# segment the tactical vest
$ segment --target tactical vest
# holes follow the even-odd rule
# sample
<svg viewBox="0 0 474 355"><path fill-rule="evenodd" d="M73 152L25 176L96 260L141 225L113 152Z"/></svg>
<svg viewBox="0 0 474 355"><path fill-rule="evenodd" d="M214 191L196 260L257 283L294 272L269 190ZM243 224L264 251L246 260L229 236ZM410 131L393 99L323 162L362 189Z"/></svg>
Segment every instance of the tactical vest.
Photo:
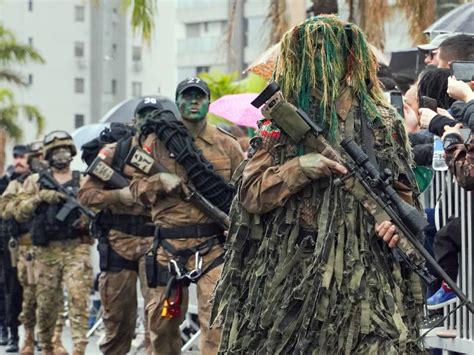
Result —
<svg viewBox="0 0 474 355"><path fill-rule="evenodd" d="M64 222L59 221L56 217L63 206L63 203L57 204L49 204L42 202L36 209L32 222L32 241L34 246L47 246L52 241L75 239L80 237L80 231L75 227L81 215L78 210L74 210L69 214ZM62 185L76 194L80 186L80 171L72 171L72 179L64 184Z"/></svg>

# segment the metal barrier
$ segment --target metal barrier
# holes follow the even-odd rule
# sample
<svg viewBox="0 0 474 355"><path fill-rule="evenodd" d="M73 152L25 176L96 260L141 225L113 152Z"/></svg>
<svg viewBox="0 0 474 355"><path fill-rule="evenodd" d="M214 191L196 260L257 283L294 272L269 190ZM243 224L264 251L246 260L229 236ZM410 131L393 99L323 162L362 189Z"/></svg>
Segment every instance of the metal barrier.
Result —
<svg viewBox="0 0 474 355"><path fill-rule="evenodd" d="M466 191L458 186L450 172L436 172L433 182L429 190L424 193L425 207L434 208L440 212L435 213L438 230L447 223L449 217L460 217L461 221L461 252L459 255L459 263L458 284L470 300L473 301L474 283L474 266L473 262L474 248L474 209L473 205L474 201L474 193ZM469 354L474 354L474 315L469 312L466 307L459 308L445 320L444 325L445 329L452 329L457 331L457 336L454 338L443 338L439 337L434 334L425 338L426 346L433 348L440 348L447 352L451 351ZM443 311L445 315L455 309L457 303L446 306Z"/></svg>

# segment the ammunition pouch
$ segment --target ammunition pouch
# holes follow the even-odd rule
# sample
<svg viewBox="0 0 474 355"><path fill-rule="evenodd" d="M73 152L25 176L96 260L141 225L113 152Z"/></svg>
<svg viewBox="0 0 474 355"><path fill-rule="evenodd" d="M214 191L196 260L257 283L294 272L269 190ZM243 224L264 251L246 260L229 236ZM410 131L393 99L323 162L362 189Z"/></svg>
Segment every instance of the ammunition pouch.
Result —
<svg viewBox="0 0 474 355"><path fill-rule="evenodd" d="M64 222L57 220L56 216L62 206L58 204L51 204L41 203L36 210L36 214L33 218L32 225L32 243L36 246L47 246L50 241L57 241L74 239L79 238L82 233L79 229L75 228L75 225L80 217L80 211L74 211L68 216Z"/></svg>
<svg viewBox="0 0 474 355"><path fill-rule="evenodd" d="M99 263L101 272L119 272L124 269L133 271L138 272L138 261L134 260L129 260L122 257L116 252L113 249L106 238L100 238L98 246L98 249L100 261Z"/></svg>

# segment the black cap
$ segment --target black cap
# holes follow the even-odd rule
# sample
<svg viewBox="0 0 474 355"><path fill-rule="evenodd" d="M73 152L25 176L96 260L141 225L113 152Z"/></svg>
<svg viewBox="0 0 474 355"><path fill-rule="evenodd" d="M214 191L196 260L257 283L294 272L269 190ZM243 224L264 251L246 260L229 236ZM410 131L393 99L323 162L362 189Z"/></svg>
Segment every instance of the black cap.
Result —
<svg viewBox="0 0 474 355"><path fill-rule="evenodd" d="M24 145L15 145L13 148L13 155L14 157L18 156L22 156L26 155L27 151L27 147Z"/></svg>
<svg viewBox="0 0 474 355"><path fill-rule="evenodd" d="M137 105L135 110L134 115L135 116L145 109L149 109L150 111L156 109L163 109L163 106L157 98L151 96L149 97L143 97Z"/></svg>
<svg viewBox="0 0 474 355"><path fill-rule="evenodd" d="M195 77L189 77L178 84L175 97L177 99L179 94L183 93L186 90L190 88L196 88L200 90L206 94L209 99L210 97L210 90L206 82L205 82L199 78Z"/></svg>

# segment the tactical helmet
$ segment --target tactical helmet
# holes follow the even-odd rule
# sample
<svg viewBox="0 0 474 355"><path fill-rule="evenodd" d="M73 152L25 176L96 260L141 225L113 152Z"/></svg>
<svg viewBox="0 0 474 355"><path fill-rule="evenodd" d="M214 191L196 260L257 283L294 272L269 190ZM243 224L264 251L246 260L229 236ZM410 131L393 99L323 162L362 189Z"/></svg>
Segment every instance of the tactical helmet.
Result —
<svg viewBox="0 0 474 355"><path fill-rule="evenodd" d="M71 136L65 131L59 130L55 130L45 135L43 142L44 158L49 161L51 153L55 148L62 147L69 147L71 150L71 156L76 156L77 152L75 145Z"/></svg>

